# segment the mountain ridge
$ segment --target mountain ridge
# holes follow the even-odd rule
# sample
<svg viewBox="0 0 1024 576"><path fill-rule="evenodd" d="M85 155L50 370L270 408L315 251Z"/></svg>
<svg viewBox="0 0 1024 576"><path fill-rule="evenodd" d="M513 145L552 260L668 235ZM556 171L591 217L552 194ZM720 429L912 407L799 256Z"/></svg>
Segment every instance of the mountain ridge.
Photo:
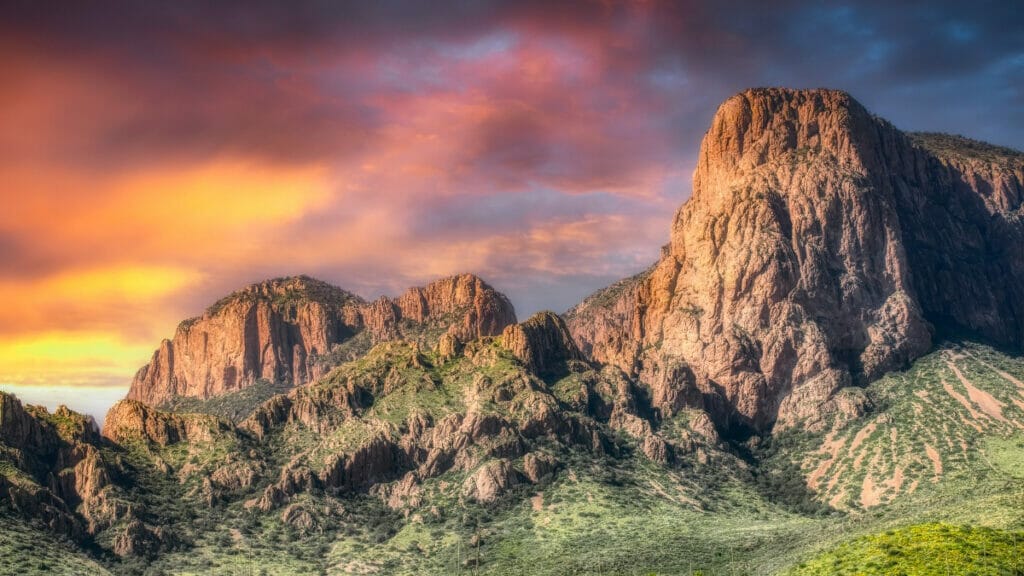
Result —
<svg viewBox="0 0 1024 576"><path fill-rule="evenodd" d="M127 397L160 406L180 397L207 398L244 389L261 381L296 386L311 382L326 372L333 361L330 355L338 345L349 343L357 354L374 343L406 336L436 340L440 335L426 332L447 332L463 340L497 334L516 319L513 307L506 297L475 276L464 274L435 280L424 287L413 287L397 298L382 297L372 302L322 281L305 276L278 278L252 284L214 303L203 315L181 322L173 339L163 341L150 362L140 369L133 380Z"/></svg>

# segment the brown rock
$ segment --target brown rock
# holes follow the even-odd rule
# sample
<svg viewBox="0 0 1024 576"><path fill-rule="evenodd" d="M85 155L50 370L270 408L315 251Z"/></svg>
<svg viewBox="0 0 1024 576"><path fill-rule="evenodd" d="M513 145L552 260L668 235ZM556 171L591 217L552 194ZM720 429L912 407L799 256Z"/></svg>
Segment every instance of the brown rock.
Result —
<svg viewBox="0 0 1024 576"><path fill-rule="evenodd" d="M419 484L418 479L415 473L409 472L399 481L392 486L388 492L386 502L391 509L397 510L408 507L411 508L417 508L422 502L422 489Z"/></svg>
<svg viewBox="0 0 1024 576"><path fill-rule="evenodd" d="M304 533L310 533L318 529L318 525L315 518L306 508L299 504L292 504L283 510L280 516L282 522Z"/></svg>
<svg viewBox="0 0 1024 576"><path fill-rule="evenodd" d="M480 467L474 474L467 478L463 485L463 496L481 503L491 503L514 487L522 484L522 477L512 466L508 460L493 460Z"/></svg>
<svg viewBox="0 0 1024 576"><path fill-rule="evenodd" d="M462 342L457 337L450 333L442 335L438 343L438 355L442 362L445 362L455 357L461 353L463 346Z"/></svg>
<svg viewBox="0 0 1024 576"><path fill-rule="evenodd" d="M531 483L537 483L554 472L558 465L558 461L553 457L547 454L530 452L525 455L523 464L525 474Z"/></svg>
<svg viewBox="0 0 1024 576"><path fill-rule="evenodd" d="M691 199L678 211L662 259L647 272L593 295L567 314L567 323L582 350L596 361L614 364L652 388L656 407L666 414L700 403L724 427L770 428L774 423L819 419L840 388L872 379L923 354L932 344L932 326L975 333L1018 348L1024 340L1024 318L1017 305L1024 297L1024 254L1019 249L1024 233L1019 217L1023 155L985 151L999 160L986 163L974 151L957 160L934 155L839 91L763 89L744 92L722 104L702 145Z"/></svg>
<svg viewBox="0 0 1024 576"><path fill-rule="evenodd" d="M260 469L258 464L251 462L239 461L235 461L226 464L218 468L210 474L210 480L220 488L230 491L238 491L251 487L260 476Z"/></svg>
<svg viewBox="0 0 1024 576"><path fill-rule="evenodd" d="M164 544L170 540L168 532L160 527L151 527L136 519L131 521L113 540L113 552L121 557L130 556L152 557L156 555Z"/></svg>
<svg viewBox="0 0 1024 576"><path fill-rule="evenodd" d="M55 433L46 427L23 406L18 398L10 394L0 392L0 438L8 445L25 450L48 452L56 448L59 439Z"/></svg>
<svg viewBox="0 0 1024 576"><path fill-rule="evenodd" d="M365 489L376 483L388 480L396 475L403 467L404 454L397 445L383 435L379 435L372 438L351 454L337 454L332 457L319 475L319 481L325 487L340 491L356 491Z"/></svg>
<svg viewBox="0 0 1024 576"><path fill-rule="evenodd" d="M228 422L213 416L197 414L173 414L160 411L134 400L122 400L115 404L106 415L102 435L113 442L120 443L134 439L140 439L164 446L184 441L193 442L208 442L221 435L234 433L234 427Z"/></svg>
<svg viewBox="0 0 1024 576"><path fill-rule="evenodd" d="M509 326L502 333L502 344L532 372L539 374L552 371L566 362L583 358L563 320L557 315L551 312L539 312L523 323Z"/></svg>
<svg viewBox="0 0 1024 576"><path fill-rule="evenodd" d="M260 380L300 384L308 382L313 375L316 358L330 351L331 346L360 329L358 309L363 303L358 297L320 281L301 276L268 281L250 286L218 302L202 316L181 323L172 341L164 341L149 364L138 370L127 397L156 406L177 396L206 398L250 386Z"/></svg>
<svg viewBox="0 0 1024 576"><path fill-rule="evenodd" d="M500 334L504 328L516 321L514 310L508 299L479 278L470 274L462 274L435 281L421 288L412 288L395 301L402 317L423 324L455 315L456 320L448 326L448 332L464 343L485 336L494 336Z"/></svg>
<svg viewBox="0 0 1024 576"><path fill-rule="evenodd" d="M246 388L260 381L283 382L296 386L305 384L324 374L329 365L325 357L334 347L366 329L374 343L402 338L414 339L437 332L425 328L437 328L462 341L500 334L502 329L515 321L514 311L507 298L473 275L459 275L411 289L398 299L381 298L371 303L326 283L303 276L271 280L248 287L218 302L199 317L180 323L173 340L164 340L148 365L137 371L127 398L158 406L179 396L205 398Z"/></svg>

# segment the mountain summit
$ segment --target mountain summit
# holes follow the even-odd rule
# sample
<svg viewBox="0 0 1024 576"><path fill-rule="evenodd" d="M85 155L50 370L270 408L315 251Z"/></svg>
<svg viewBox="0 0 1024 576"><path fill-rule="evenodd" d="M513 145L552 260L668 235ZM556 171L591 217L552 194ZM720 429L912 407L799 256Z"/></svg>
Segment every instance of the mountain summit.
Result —
<svg viewBox="0 0 1024 576"><path fill-rule="evenodd" d="M182 397L205 399L250 387L260 381L296 386L314 381L337 363L364 354L373 343L403 338L431 345L445 332L463 341L498 334L517 319L510 301L476 276L464 274L438 280L423 287L412 288L396 299L382 297L372 303L327 283L304 276L269 280L249 286L218 301L201 316L180 323L173 339L163 341L150 362L136 373L127 398L158 406Z"/></svg>
<svg viewBox="0 0 1024 576"><path fill-rule="evenodd" d="M651 388L657 408L668 415L695 401L728 428L763 430L836 411L857 413L861 399L837 392L849 385L867 383L929 351L936 333L971 334L1019 350L1024 339L1024 262L1021 202L1024 197L1024 155L986 146L936 146L936 138L910 137L873 115L847 93L831 90L768 89L748 90L727 100L718 110L702 143L691 198L677 213L662 258L648 272L592 296L567 314L568 325L583 351L596 361L616 365Z"/></svg>

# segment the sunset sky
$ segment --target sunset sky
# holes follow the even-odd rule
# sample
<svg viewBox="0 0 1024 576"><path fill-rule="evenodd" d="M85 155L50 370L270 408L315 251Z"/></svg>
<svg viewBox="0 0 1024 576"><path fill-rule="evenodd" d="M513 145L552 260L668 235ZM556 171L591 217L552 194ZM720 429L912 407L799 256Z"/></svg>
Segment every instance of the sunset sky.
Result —
<svg viewBox="0 0 1024 576"><path fill-rule="evenodd" d="M699 141L718 103L745 87L769 85L842 88L902 129L952 132L1024 149L1024 18L1018 2L466 2L246 2L240 10L214 2L6 1L0 7L0 385L31 402L62 403L98 415L127 389L131 376L181 319L198 314L219 296L266 277L307 273L371 298L452 273L475 272L512 298L521 318L543 307L563 311L593 290L644 268L656 259L674 212L688 196Z"/></svg>

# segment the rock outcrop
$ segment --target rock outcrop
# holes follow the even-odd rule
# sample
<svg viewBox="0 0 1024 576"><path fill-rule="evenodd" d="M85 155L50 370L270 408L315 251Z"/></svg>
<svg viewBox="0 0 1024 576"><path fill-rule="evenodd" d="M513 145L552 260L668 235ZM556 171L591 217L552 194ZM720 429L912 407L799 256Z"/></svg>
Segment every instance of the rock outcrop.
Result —
<svg viewBox="0 0 1024 576"><path fill-rule="evenodd" d="M466 479L463 485L463 496L481 503L492 503L510 490L523 483L523 477L512 465L508 460L501 459L491 461L483 465L474 473Z"/></svg>
<svg viewBox="0 0 1024 576"><path fill-rule="evenodd" d="M234 433L232 424L213 416L197 414L188 414L180 415L159 411L141 402L133 400L122 400L115 404L106 415L102 434L105 438L120 444L134 440L141 440L163 446L183 442L210 442L220 435Z"/></svg>
<svg viewBox="0 0 1024 576"><path fill-rule="evenodd" d="M371 304L339 288L305 276L277 279L255 284L226 297L208 309L203 316L180 323L173 339L162 342L149 364L137 371L127 398L159 407L177 397L207 398L239 390L263 381L298 386L317 379L336 363L352 358L333 358L331 354L337 346L363 336L356 351L364 351L370 344L400 338L423 340L432 347L443 333L463 341L496 334L515 321L514 309L507 298L473 275L463 274L411 289L397 299L381 298Z"/></svg>
<svg viewBox="0 0 1024 576"><path fill-rule="evenodd" d="M112 467L97 448L101 438L92 417L80 415L61 405L52 415L42 407L24 406L14 396L0 393L0 502L8 501L13 509L28 517L38 519L54 531L76 539L91 535L130 514L130 507L112 496Z"/></svg>
<svg viewBox="0 0 1024 576"><path fill-rule="evenodd" d="M349 338L362 327L361 309L364 303L358 297L323 282L306 277L296 277L268 281L252 285L225 298L210 307L203 316L184 321L179 325L173 340L163 340L150 363L138 370L127 397L157 406L178 396L206 398L250 386L260 380L301 384L312 379L317 359L330 350L331 346Z"/></svg>
<svg viewBox="0 0 1024 576"><path fill-rule="evenodd" d="M546 373L570 360L582 360L583 358L562 318L551 312L539 312L521 324L514 324L506 327L502 334L503 345L524 365L533 372L539 374Z"/></svg>
<svg viewBox="0 0 1024 576"><path fill-rule="evenodd" d="M567 323L582 351L593 360L618 366L652 389L656 407L674 411L689 404L708 410L725 429L767 430L777 422L812 421L835 407L830 399L842 387L869 381L922 355L931 347L934 329L970 332L1018 349L1024 340L1024 254L1021 250L1022 155L1003 152L967 153L954 158L928 149L871 114L844 92L825 90L756 89L732 97L720 107L702 144L691 197L678 212L661 259L647 272L592 296L567 314Z"/></svg>

